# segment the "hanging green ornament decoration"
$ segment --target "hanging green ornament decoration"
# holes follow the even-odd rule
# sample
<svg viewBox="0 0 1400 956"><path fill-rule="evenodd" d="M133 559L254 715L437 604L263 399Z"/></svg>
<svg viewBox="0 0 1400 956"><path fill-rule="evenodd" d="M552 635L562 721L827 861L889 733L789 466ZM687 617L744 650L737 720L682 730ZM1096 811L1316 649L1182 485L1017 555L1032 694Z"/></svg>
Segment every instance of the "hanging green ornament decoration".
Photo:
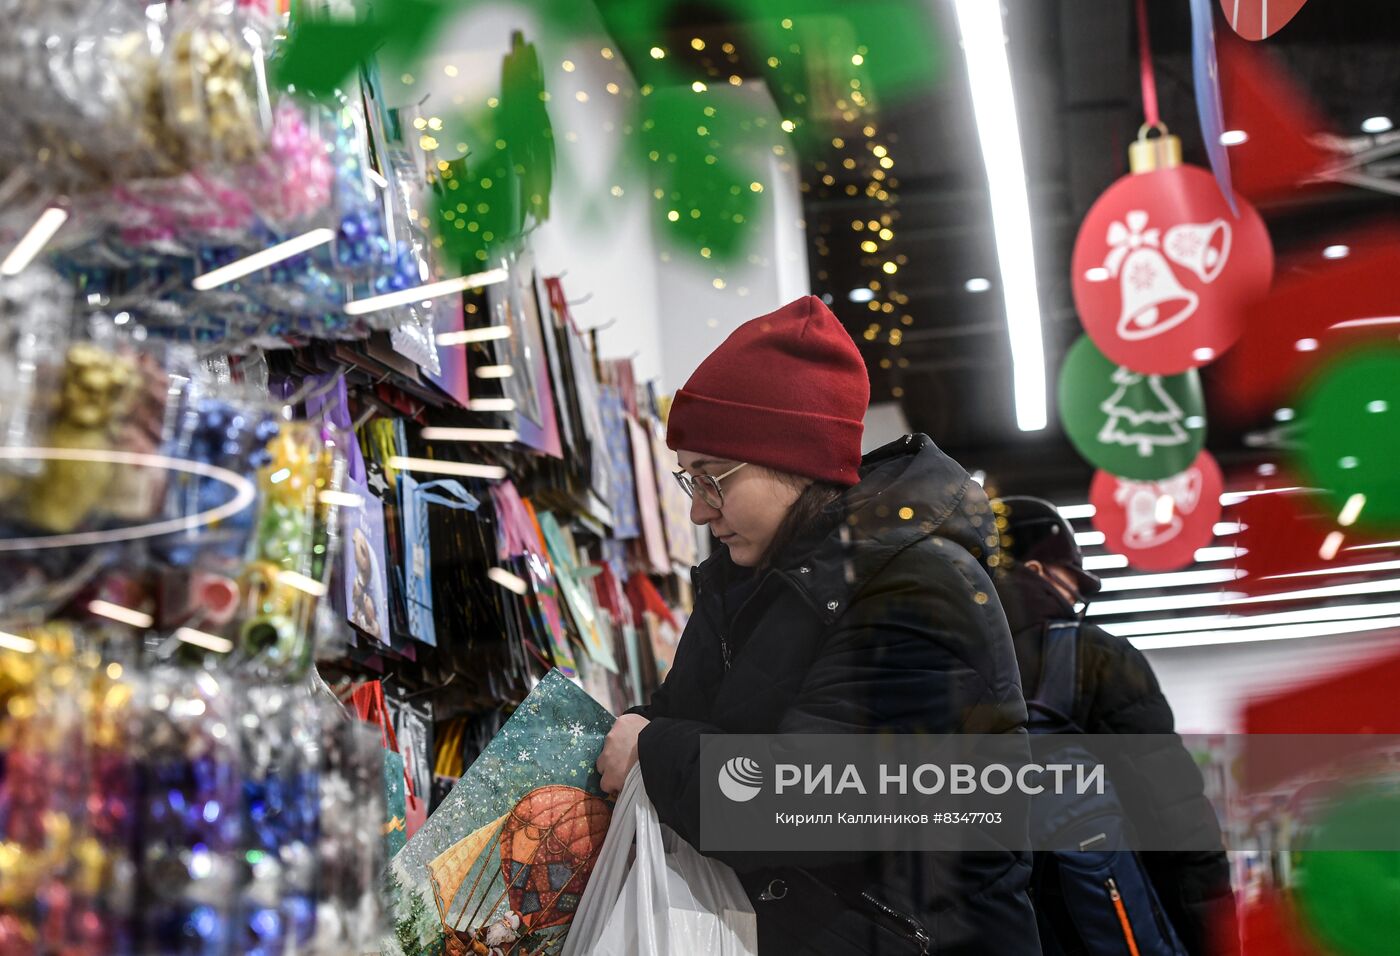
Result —
<svg viewBox="0 0 1400 956"><path fill-rule="evenodd" d="M378 55L397 65L413 65L436 34L444 17L459 8L456 4L434 0L377 0L366 7L363 16L348 20L327 14L322 4L294 2L291 11L287 41L281 46L273 62L273 77L278 86L312 97L329 96L342 87L352 73Z"/></svg>
<svg viewBox="0 0 1400 956"><path fill-rule="evenodd" d="M1343 956L1362 956L1394 950L1394 941L1400 938L1400 908L1394 906L1400 879L1400 847L1397 841L1396 821L1400 816L1400 798L1378 790L1367 790L1336 801L1307 837L1304 850L1297 855L1296 881L1300 912L1311 930L1330 952Z"/></svg>
<svg viewBox="0 0 1400 956"><path fill-rule="evenodd" d="M1085 335L1069 350L1062 368L1059 383L1059 405L1064 430L1080 454L1094 466L1119 477L1141 481L1154 481L1177 475L1189 468L1203 448L1205 435L1204 399L1197 371L1193 370L1177 375L1151 375L1139 373L1113 363Z"/></svg>
<svg viewBox="0 0 1400 956"><path fill-rule="evenodd" d="M1305 388L1299 406L1302 434L1299 462L1311 485L1321 488L1330 498L1338 515L1347 515L1346 523L1373 530L1391 531L1400 526L1400 345L1381 344L1345 355L1321 370Z"/></svg>
<svg viewBox="0 0 1400 956"><path fill-rule="evenodd" d="M478 114L463 118L449 131L467 145L467 156L450 162L441 173L436 199L435 228L446 254L457 259L464 273L479 270L494 258L517 247L527 228L548 218L555 166L555 140L547 106L548 98L536 48L518 32L513 35L512 50L503 60L501 93Z"/></svg>
<svg viewBox="0 0 1400 956"><path fill-rule="evenodd" d="M653 168L654 196L660 223L674 241L722 259L734 258L742 250L749 225L754 222L759 210L758 194L765 186L751 176L741 151L748 138L740 126L752 111L743 102L726 103L727 97L703 93L691 87L671 87L656 90L642 102L641 138L646 156Z"/></svg>
<svg viewBox="0 0 1400 956"><path fill-rule="evenodd" d="M548 96L538 53L534 44L526 42L522 33L516 31L512 37L512 50L503 60L500 104L495 111L497 138L493 143L508 155L512 170L518 176L523 210L538 223L549 218L551 192L556 160L553 130L547 106ZM523 218L515 231L524 230Z"/></svg>

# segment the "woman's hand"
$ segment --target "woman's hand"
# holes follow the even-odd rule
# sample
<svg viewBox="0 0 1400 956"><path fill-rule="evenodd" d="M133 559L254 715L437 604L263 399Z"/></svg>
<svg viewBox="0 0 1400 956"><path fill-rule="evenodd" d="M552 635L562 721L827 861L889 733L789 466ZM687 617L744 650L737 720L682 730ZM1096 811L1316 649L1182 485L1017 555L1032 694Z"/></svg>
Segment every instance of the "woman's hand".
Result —
<svg viewBox="0 0 1400 956"><path fill-rule="evenodd" d="M616 722L606 738L604 746L596 765L602 777L601 787L607 794L615 795L620 792L628 774L638 760L638 739L640 732L650 723L647 718L634 714L623 714Z"/></svg>

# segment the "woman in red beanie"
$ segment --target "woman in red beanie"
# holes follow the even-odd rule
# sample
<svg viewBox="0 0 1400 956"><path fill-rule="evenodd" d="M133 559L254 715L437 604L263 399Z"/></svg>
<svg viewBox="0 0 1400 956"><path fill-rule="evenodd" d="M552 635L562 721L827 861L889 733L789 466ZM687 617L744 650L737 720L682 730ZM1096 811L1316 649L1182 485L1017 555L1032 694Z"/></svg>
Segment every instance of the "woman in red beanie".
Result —
<svg viewBox="0 0 1400 956"><path fill-rule="evenodd" d="M660 820L699 847L699 748L703 733L1024 733L1026 714L1010 634L986 568L998 541L988 499L977 484L925 435L909 435L862 458L859 448L870 388L863 360L847 332L820 300L809 296L742 325L704 361L674 398L666 441L679 457L678 479L692 499L691 519L711 530L719 546L692 575L696 603L667 678L650 702L620 717L598 761L604 788L615 793L637 761ZM712 855L735 867L757 911L761 954L1040 954L1035 918L1027 897L1029 854L1008 850L971 853L869 852L781 860L755 853Z"/></svg>

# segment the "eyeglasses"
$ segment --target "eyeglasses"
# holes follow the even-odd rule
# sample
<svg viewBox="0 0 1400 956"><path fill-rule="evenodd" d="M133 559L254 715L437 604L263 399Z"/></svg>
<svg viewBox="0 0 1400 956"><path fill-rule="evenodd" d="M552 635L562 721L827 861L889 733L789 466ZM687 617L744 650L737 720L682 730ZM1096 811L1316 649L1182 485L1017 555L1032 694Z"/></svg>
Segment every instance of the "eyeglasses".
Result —
<svg viewBox="0 0 1400 956"><path fill-rule="evenodd" d="M740 463L722 475L717 476L701 475L692 476L680 469L672 474L688 497L693 498L698 489L702 500L712 508L719 509L723 507L723 493L720 482L744 467L748 463Z"/></svg>

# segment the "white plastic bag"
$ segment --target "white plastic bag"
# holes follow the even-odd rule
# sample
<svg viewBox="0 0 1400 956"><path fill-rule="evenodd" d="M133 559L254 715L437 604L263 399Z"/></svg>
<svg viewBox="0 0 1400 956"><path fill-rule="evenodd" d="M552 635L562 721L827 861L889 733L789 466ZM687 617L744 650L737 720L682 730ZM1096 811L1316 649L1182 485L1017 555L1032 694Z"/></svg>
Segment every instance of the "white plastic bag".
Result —
<svg viewBox="0 0 1400 956"><path fill-rule="evenodd" d="M724 864L705 858L661 823L645 792L639 767L632 768L617 801L606 840L572 923L560 956L756 956L757 930L755 913L734 872ZM635 861L628 865L635 845Z"/></svg>

